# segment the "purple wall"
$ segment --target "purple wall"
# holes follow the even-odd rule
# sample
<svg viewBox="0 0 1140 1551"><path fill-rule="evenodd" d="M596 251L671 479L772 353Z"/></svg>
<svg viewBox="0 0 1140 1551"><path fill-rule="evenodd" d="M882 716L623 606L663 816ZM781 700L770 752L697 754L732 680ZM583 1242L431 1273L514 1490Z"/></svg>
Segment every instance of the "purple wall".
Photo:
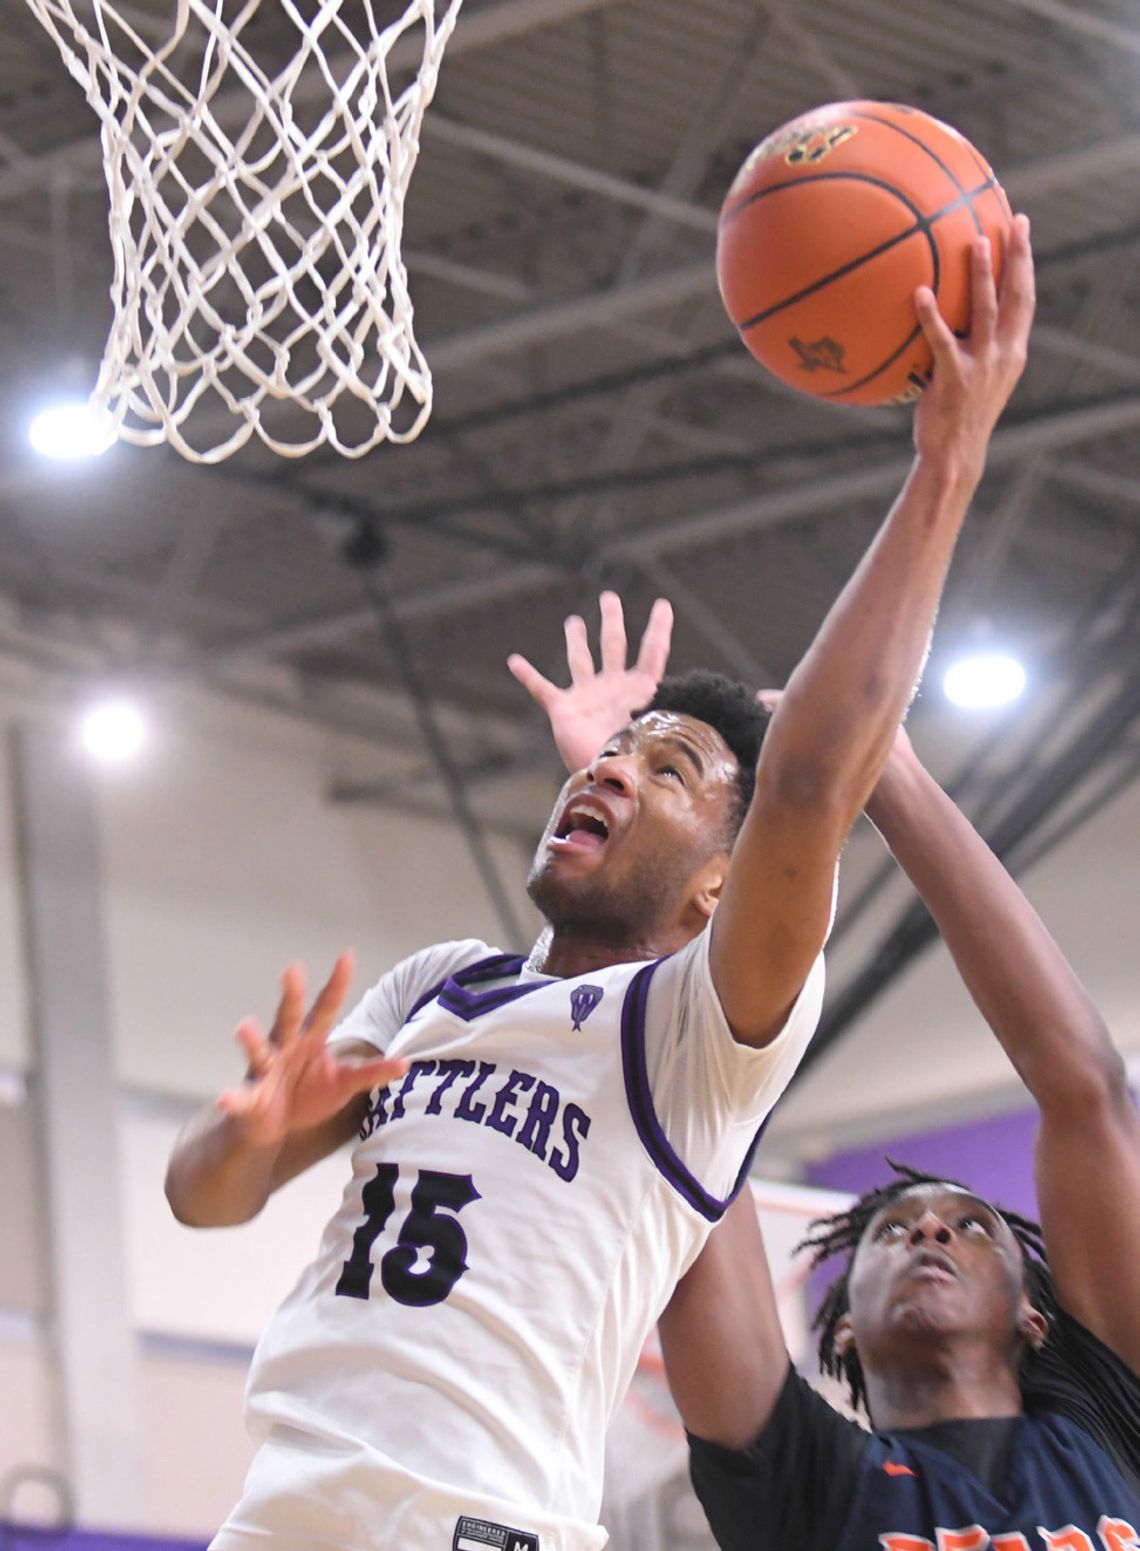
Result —
<svg viewBox="0 0 1140 1551"><path fill-rule="evenodd" d="M73 1530L63 1531L13 1523L0 1524L0 1543L5 1551L203 1551L203 1542L151 1536L141 1536Z"/></svg>
<svg viewBox="0 0 1140 1551"><path fill-rule="evenodd" d="M909 1134L873 1146L842 1151L809 1168L807 1182L818 1186L859 1193L892 1177L884 1159L888 1156L927 1173L942 1175L966 1184L978 1195L1022 1214L1036 1218L1037 1208L1032 1172L1033 1142L1036 1129L1036 1110L1029 1108L965 1124Z"/></svg>
<svg viewBox="0 0 1140 1551"><path fill-rule="evenodd" d="M837 1152L808 1169L806 1177L809 1184L858 1194L893 1177L885 1159L889 1157L922 1171L962 1182L983 1198L1036 1220L1038 1214L1032 1169L1037 1113L1033 1107L964 1124L908 1134L866 1147ZM829 1282L841 1271L841 1262L835 1259L815 1270L808 1282L809 1303L816 1308Z"/></svg>

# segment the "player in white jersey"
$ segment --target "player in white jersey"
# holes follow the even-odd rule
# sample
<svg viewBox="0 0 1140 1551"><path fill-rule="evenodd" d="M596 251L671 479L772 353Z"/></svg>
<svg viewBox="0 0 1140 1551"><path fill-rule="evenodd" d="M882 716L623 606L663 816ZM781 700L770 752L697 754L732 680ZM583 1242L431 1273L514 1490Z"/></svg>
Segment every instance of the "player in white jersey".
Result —
<svg viewBox="0 0 1140 1551"><path fill-rule="evenodd" d="M249 1022L238 1030L249 1060L248 1080L188 1126L171 1159L167 1194L182 1220L203 1225L246 1221L281 1183L356 1133L352 1177L313 1263L263 1336L250 1380L250 1412L263 1439L242 1500L215 1541L218 1551L397 1548L401 1551L585 1551L605 1541L597 1526L603 1430L632 1373L643 1338L743 1174L758 1126L787 1081L816 1021L837 854L882 765L920 666L936 603L993 426L1020 372L1033 301L1028 231L1017 228L999 314L986 252L974 254L975 331L963 345L946 331L927 292L915 300L939 366L917 414L915 466L879 534L789 683L756 760L755 698L742 686L674 683L599 751L582 719L591 694L578 625L570 628L574 687L564 695L517 659L513 671L547 705L563 755L575 766L538 848L528 887L549 925L526 962L467 941L417 954L382 979L328 1043L352 967L344 957L306 1018L301 973L291 969L268 1037ZM612 603L603 621L603 681L622 671L624 642ZM644 643L642 669L655 680L668 642L662 610Z"/></svg>

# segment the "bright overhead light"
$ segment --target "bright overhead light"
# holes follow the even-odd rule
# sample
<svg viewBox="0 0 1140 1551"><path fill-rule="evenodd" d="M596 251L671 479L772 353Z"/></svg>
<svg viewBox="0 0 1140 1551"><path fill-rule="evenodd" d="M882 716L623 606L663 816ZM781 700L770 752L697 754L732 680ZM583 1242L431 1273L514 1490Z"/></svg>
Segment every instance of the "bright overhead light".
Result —
<svg viewBox="0 0 1140 1551"><path fill-rule="evenodd" d="M1022 664L1008 654L986 653L963 658L950 667L943 678L943 688L948 700L963 708L976 709L1000 707L1016 700L1025 688L1026 674Z"/></svg>
<svg viewBox="0 0 1140 1551"><path fill-rule="evenodd" d="M106 410L95 411L87 401L73 401L56 404L38 413L29 426L29 439L33 448L43 456L57 460L77 460L96 456L106 451L114 442L113 419Z"/></svg>
<svg viewBox="0 0 1140 1551"><path fill-rule="evenodd" d="M103 701L91 707L83 716L80 727L80 740L87 753L100 763L111 765L127 763L137 755L145 744L147 736L147 725L138 707L129 699L115 698Z"/></svg>

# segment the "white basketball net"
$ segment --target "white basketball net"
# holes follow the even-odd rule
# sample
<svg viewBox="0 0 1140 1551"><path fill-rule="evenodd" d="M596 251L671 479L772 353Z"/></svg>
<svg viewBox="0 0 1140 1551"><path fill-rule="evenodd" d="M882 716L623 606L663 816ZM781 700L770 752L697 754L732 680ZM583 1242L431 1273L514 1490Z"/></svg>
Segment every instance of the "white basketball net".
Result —
<svg viewBox="0 0 1140 1551"><path fill-rule="evenodd" d="M99 0L28 0L101 119L114 261L114 319L92 402L113 435L140 446L166 441L195 462L218 462L256 434L277 453L299 457L325 442L346 456L361 456L383 440L411 441L431 414L431 373L413 335L411 302L400 250L405 198L418 153L420 128L462 0L419 1L408 0L403 15L380 26L378 11L395 15L403 0L308 0L305 16L292 0ZM393 98L388 72L407 82Z"/></svg>

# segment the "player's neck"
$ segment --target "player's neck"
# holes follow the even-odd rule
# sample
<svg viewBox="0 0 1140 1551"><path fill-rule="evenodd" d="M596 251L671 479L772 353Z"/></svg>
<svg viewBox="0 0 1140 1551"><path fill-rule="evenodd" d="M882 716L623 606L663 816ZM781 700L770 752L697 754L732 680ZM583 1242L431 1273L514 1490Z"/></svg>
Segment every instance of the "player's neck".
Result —
<svg viewBox="0 0 1140 1551"><path fill-rule="evenodd" d="M1015 1373L988 1348L956 1349L935 1355L933 1361L917 1367L912 1361L865 1376L869 1409L877 1431L920 1428L944 1421L1018 1416L1024 1408Z"/></svg>
<svg viewBox="0 0 1140 1551"><path fill-rule="evenodd" d="M679 931L673 934L654 933L650 938L619 943L593 936L588 929L580 931L563 927L555 928L548 925L543 929L528 958L527 967L536 972L560 978L569 978L618 964L653 960L677 951L690 939Z"/></svg>

